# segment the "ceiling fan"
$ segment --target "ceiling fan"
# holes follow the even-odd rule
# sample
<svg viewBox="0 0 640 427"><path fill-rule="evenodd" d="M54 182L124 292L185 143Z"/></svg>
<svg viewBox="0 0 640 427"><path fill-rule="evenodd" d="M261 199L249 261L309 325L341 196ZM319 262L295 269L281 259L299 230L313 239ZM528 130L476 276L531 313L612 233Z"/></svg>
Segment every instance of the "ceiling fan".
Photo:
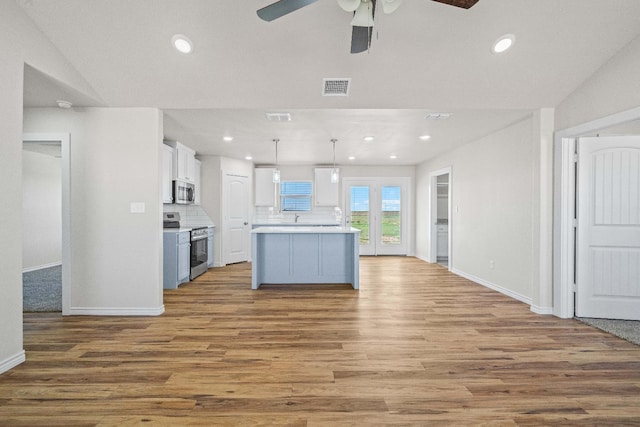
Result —
<svg viewBox="0 0 640 427"><path fill-rule="evenodd" d="M352 26L352 32L351 53L358 53L363 52L369 49L371 42L374 23L375 10L377 1L382 2L383 10L386 15L396 10L403 0L337 0L338 4L343 10L353 13ZM315 2L319 0L280 0L256 11L258 16L265 21L272 21ZM479 0L432 0L437 2L466 9L468 9L475 5Z"/></svg>

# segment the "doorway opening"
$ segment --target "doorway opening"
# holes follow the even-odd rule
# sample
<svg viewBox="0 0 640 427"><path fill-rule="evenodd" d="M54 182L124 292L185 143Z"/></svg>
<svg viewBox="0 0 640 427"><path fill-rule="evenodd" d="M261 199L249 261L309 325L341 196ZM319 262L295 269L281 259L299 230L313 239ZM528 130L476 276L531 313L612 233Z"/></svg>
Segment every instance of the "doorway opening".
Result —
<svg viewBox="0 0 640 427"><path fill-rule="evenodd" d="M23 272L23 294L25 294L25 308L29 311L61 311L63 315L69 314L71 297L70 293L71 271L70 220L70 151L68 134L23 134L23 158L24 162L23 179L25 195L23 193Z"/></svg>
<svg viewBox="0 0 640 427"><path fill-rule="evenodd" d="M554 247L553 270L553 314L562 318L573 318L576 311L575 290L579 285L576 281L577 258L576 235L577 195L578 186L575 168L577 139L581 137L604 135L640 135L640 107L599 119L571 128L556 132L554 148L555 167L554 176L555 185L554 192L554 224L553 243Z"/></svg>
<svg viewBox="0 0 640 427"><path fill-rule="evenodd" d="M447 167L442 169L435 171L430 174L430 203L429 234L430 250L428 261L432 263L437 263L451 270L452 262L451 232L452 228L451 201L452 187L452 167Z"/></svg>

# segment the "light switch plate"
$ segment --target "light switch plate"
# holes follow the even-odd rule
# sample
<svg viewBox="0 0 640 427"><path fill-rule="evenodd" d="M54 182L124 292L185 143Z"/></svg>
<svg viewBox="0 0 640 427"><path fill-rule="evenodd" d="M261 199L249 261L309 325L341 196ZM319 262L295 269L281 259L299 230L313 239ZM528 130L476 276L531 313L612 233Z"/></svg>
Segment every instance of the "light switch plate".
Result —
<svg viewBox="0 0 640 427"><path fill-rule="evenodd" d="M146 207L144 202L131 202L130 205L130 212L133 213L145 213L145 211Z"/></svg>

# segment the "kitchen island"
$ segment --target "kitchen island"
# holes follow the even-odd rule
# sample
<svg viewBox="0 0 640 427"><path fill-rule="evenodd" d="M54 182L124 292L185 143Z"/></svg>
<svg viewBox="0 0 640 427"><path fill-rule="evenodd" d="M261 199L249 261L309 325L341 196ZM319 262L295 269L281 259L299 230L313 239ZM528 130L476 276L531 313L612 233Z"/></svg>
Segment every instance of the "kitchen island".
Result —
<svg viewBox="0 0 640 427"><path fill-rule="evenodd" d="M359 289L359 230L351 227L332 226L320 227L288 226L290 227L260 227L252 230L252 289L258 289L260 285L265 284L348 283L355 289Z"/></svg>

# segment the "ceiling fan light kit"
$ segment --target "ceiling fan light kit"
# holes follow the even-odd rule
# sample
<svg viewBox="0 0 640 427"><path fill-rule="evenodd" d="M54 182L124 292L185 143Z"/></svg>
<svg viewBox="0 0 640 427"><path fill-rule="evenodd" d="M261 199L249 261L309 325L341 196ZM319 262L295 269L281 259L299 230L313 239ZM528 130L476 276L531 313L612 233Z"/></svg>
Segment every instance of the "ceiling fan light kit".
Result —
<svg viewBox="0 0 640 427"><path fill-rule="evenodd" d="M375 16L376 0L337 0L339 7L346 11L354 14L351 24L352 28L352 32L351 53L360 53L369 50L371 43ZM279 0L257 11L257 15L262 19L269 22L316 2L318 0ZM433 0L433 1L461 8L468 9L475 5L480 0ZM403 0L378 0L382 2L382 7L385 14L393 13L401 4Z"/></svg>
<svg viewBox="0 0 640 427"><path fill-rule="evenodd" d="M361 0L337 0L338 5L344 10L348 12L355 12L358 7L360 6Z"/></svg>
<svg viewBox="0 0 640 427"><path fill-rule="evenodd" d="M383 10L384 13L387 14L393 13L402 3L402 0L382 0Z"/></svg>
<svg viewBox="0 0 640 427"><path fill-rule="evenodd" d="M365 27L374 27L374 11L375 5L374 0L369 0L365 1L363 0L358 8L354 11L354 16L351 23L352 26Z"/></svg>

